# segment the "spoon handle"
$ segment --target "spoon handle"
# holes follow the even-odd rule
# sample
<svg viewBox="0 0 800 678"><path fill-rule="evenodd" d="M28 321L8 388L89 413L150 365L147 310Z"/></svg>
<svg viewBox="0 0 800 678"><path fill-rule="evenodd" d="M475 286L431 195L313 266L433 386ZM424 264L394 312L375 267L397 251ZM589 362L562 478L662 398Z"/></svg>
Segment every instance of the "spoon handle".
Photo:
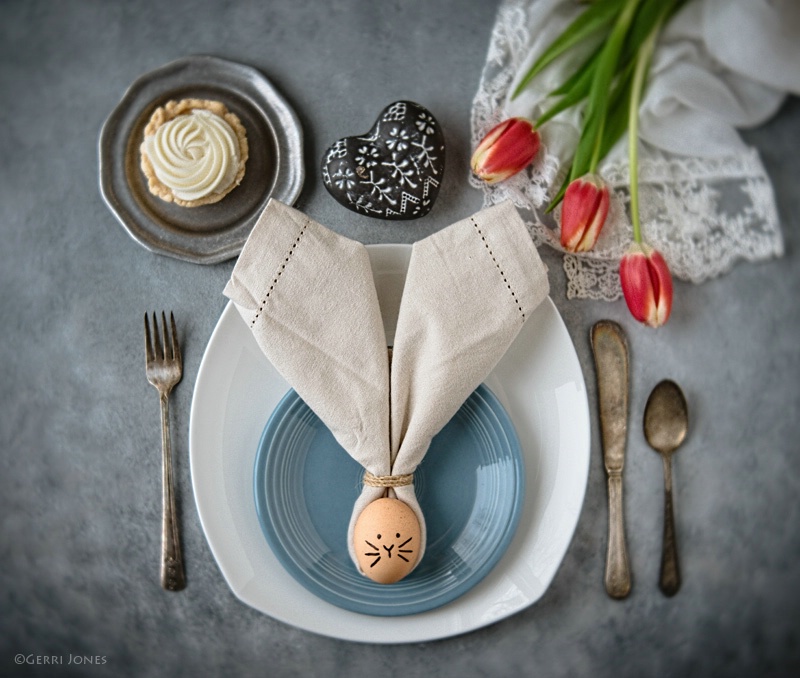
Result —
<svg viewBox="0 0 800 678"><path fill-rule="evenodd" d="M677 548L672 495L672 480L671 455L665 453L663 460L665 487L665 505L661 568L659 585L664 595L670 597L676 594L680 587L681 582Z"/></svg>
<svg viewBox="0 0 800 678"><path fill-rule="evenodd" d="M609 528L605 581L606 592L612 597L618 599L625 598L631 590L631 574L624 530L622 476L620 472L610 472L608 476Z"/></svg>

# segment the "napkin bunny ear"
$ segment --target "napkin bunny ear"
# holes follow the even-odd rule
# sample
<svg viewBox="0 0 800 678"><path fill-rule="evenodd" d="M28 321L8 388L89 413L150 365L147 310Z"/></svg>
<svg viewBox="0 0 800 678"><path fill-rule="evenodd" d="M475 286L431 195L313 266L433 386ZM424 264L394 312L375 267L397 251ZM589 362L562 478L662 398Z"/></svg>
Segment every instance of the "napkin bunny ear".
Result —
<svg viewBox="0 0 800 678"><path fill-rule="evenodd" d="M432 439L447 423L503 356L531 313L547 296L549 287L545 268L518 213L511 203L506 202L456 223L413 245L397 321L390 377L391 435L391 476L398 477L413 473L426 454ZM365 486L355 506L351 520L348 541L355 562L353 533L361 511L381 495L377 489ZM393 488L395 495L422 516L412 482ZM417 563L421 560L425 546L423 518L423 537Z"/></svg>
<svg viewBox="0 0 800 678"><path fill-rule="evenodd" d="M466 399L501 359L531 313L547 296L549 287L545 269L521 219L511 203L505 202L454 224L413 245L395 335L391 381L391 421L393 473L410 473L417 457L425 452L432 438L456 413Z"/></svg>
<svg viewBox="0 0 800 678"><path fill-rule="evenodd" d="M435 436L498 362L533 310L548 294L546 271L521 219L510 202L488 209L414 244L397 322L390 377L383 324L369 260L364 246L332 232L295 210L271 199L248 240L224 293L234 301L267 357L331 431L343 448L379 481L373 485L366 481L354 507L348 531L348 548L354 563L364 574L353 542L357 521L367 507L388 493L393 494L414 512L420 527L420 543L409 571L421 561L426 542L425 522L414 491L413 474Z"/></svg>
<svg viewBox="0 0 800 678"><path fill-rule="evenodd" d="M389 446L388 367L384 328L368 255L364 245L334 233L296 210L271 199L250 235L223 293L232 300L252 331L261 349L275 367L330 430L341 446L358 461L382 457Z"/></svg>
<svg viewBox="0 0 800 678"><path fill-rule="evenodd" d="M236 305L265 355L333 434L339 444L372 475L384 478L391 475L389 366L384 328L369 258L365 247L324 227L298 211L271 199L248 239L224 292ZM355 505L348 538L349 552L357 568L359 562L352 544L352 526L367 504L388 494L386 488L365 484ZM405 500L419 522L421 548L416 549L417 563L424 549L426 523L413 493Z"/></svg>

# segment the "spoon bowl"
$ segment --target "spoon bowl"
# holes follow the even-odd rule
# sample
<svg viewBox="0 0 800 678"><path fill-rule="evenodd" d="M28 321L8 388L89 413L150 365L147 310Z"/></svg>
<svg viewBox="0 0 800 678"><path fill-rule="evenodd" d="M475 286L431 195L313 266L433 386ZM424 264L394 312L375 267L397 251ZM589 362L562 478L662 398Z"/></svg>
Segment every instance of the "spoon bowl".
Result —
<svg viewBox="0 0 800 678"><path fill-rule="evenodd" d="M664 532L663 536L660 581L659 585L664 595L673 596L679 590L681 582L676 539L672 493L672 478L671 459L674 452L684 441L688 431L688 406L683 393L679 386L671 380L665 380L656 385L649 397L645 408L644 421L644 434L650 446L661 455L664 469L665 499Z"/></svg>
<svg viewBox="0 0 800 678"><path fill-rule="evenodd" d="M688 408L683 392L677 384L670 380L664 380L655 387L648 398L644 416L644 431L646 439L652 448L663 455L670 455L681 445L685 438L688 430Z"/></svg>

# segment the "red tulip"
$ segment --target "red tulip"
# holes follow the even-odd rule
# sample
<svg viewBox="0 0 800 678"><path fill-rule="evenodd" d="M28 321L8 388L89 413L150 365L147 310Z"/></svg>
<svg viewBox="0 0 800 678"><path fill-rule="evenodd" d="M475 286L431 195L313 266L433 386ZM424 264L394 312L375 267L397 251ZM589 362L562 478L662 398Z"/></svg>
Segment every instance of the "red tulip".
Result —
<svg viewBox="0 0 800 678"><path fill-rule="evenodd" d="M561 217L561 244L569 252L583 252L591 250L594 246L607 217L609 206L609 188L597 174L588 174L571 182L565 192Z"/></svg>
<svg viewBox="0 0 800 678"><path fill-rule="evenodd" d="M658 327L666 323L671 311L673 295L672 278L666 263L659 252L646 244L634 242L621 260L619 273L623 293L630 312L638 320L652 327Z"/></svg>
<svg viewBox="0 0 800 678"><path fill-rule="evenodd" d="M540 145L540 137L535 127L529 120L522 118L509 118L490 130L477 147L471 159L471 167L476 176L488 183L497 183L519 172L530 164L538 152Z"/></svg>

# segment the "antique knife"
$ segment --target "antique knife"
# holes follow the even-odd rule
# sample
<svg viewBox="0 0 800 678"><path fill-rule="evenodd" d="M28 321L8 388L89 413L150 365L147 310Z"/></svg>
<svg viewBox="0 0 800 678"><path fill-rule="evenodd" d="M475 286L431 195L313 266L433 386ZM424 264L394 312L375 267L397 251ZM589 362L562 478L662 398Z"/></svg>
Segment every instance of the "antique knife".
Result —
<svg viewBox="0 0 800 678"><path fill-rule="evenodd" d="M622 327L611 321L600 321L592 327L591 338L597 377L599 412L604 460L608 483L609 527L605 579L606 592L613 598L625 598L631 590L631 575L624 528L622 478L626 447L629 387L629 369L627 343Z"/></svg>

